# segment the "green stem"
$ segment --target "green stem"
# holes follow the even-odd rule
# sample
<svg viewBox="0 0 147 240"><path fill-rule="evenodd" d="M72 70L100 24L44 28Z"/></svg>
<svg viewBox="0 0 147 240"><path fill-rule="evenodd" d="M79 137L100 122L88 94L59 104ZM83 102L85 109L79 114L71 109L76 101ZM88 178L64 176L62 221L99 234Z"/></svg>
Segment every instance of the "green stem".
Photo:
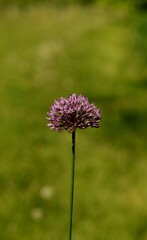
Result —
<svg viewBox="0 0 147 240"><path fill-rule="evenodd" d="M73 213L73 209L74 193L74 183L75 167L75 132L76 131L72 132L72 155L73 155L72 159L72 163L71 176L71 188L70 203L70 218L69 233L69 240L73 239L72 238L72 229Z"/></svg>

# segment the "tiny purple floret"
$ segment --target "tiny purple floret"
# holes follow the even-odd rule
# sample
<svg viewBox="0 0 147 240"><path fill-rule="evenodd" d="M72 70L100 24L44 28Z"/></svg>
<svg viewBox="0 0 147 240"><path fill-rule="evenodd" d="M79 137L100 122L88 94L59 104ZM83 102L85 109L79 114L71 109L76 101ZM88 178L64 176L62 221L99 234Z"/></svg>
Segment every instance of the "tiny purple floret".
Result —
<svg viewBox="0 0 147 240"><path fill-rule="evenodd" d="M59 132L63 130L67 130L70 132L72 132L79 128L80 129L84 129L88 127L93 127L98 128L101 117L101 113L99 108L96 107L93 103L89 103L88 99L81 95L74 94L70 95L66 98L62 97L56 100L47 113L48 116L47 119L50 122L46 125L52 130L55 130Z"/></svg>

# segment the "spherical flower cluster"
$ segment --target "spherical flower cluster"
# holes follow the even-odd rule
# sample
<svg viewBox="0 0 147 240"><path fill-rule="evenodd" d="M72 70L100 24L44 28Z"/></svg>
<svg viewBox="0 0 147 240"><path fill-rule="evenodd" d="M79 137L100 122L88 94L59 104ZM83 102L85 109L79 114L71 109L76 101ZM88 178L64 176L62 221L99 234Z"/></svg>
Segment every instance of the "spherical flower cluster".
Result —
<svg viewBox="0 0 147 240"><path fill-rule="evenodd" d="M70 132L72 132L79 128L80 129L84 129L88 127L94 127L98 128L99 126L99 122L101 118L101 114L99 109L92 103L89 103L88 99L81 95L73 94L65 98L61 97L60 99L55 100L54 104L53 105L52 104L50 109L47 113L48 115L47 120L49 121L48 126L51 130L55 130L59 132L63 130L67 130Z"/></svg>

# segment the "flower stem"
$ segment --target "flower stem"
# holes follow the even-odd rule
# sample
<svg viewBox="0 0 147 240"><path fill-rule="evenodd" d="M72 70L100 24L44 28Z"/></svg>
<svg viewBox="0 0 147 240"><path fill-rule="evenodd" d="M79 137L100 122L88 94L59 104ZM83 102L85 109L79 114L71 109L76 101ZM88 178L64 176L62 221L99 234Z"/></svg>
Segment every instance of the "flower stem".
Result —
<svg viewBox="0 0 147 240"><path fill-rule="evenodd" d="M74 183L75 167L75 131L73 131L72 134L72 162L71 177L71 188L70 203L70 216L69 214L70 218L69 233L69 240L73 239L72 238L72 229L73 213L73 209L74 193Z"/></svg>

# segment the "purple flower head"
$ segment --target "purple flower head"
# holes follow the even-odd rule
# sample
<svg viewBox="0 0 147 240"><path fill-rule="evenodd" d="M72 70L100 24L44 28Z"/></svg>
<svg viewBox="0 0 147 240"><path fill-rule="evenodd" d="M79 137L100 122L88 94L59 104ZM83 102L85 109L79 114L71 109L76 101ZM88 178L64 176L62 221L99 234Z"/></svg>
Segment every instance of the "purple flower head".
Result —
<svg viewBox="0 0 147 240"><path fill-rule="evenodd" d="M67 131L72 132L74 131L78 128L80 129L84 129L88 127L94 127L98 128L99 126L99 122L101 118L101 114L99 109L93 104L89 103L88 99L81 95L73 94L65 98L61 97L60 99L55 100L54 104L53 105L52 104L50 109L47 113L48 115L47 119L49 122L47 125L49 126L51 130L55 130L59 132L63 130L69 130Z"/></svg>

